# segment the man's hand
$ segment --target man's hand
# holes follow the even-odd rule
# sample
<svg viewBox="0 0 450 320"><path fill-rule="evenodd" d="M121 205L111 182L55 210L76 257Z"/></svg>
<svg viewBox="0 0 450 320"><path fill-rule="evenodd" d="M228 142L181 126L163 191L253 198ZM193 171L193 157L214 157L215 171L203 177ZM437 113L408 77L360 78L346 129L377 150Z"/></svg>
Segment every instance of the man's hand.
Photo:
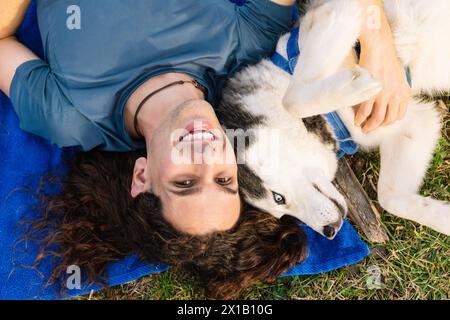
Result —
<svg viewBox="0 0 450 320"><path fill-rule="evenodd" d="M296 0L271 0L271 1L281 5L288 6L295 4Z"/></svg>
<svg viewBox="0 0 450 320"><path fill-rule="evenodd" d="M0 40L14 35L17 29L20 25L23 19L31 0L2 0L0 3Z"/></svg>
<svg viewBox="0 0 450 320"><path fill-rule="evenodd" d="M383 90L377 97L360 105L356 113L355 120L355 125L362 126L363 132L369 132L377 128L382 125L387 125L403 118L406 112L408 104L412 96L412 92L407 81L405 70L397 55L391 30L384 13L381 1L377 0L362 0L367 6L371 5L375 5L379 6L380 20L379 28L374 28L365 21L360 39L361 45L361 51L360 66L371 72L372 75L383 84Z"/></svg>

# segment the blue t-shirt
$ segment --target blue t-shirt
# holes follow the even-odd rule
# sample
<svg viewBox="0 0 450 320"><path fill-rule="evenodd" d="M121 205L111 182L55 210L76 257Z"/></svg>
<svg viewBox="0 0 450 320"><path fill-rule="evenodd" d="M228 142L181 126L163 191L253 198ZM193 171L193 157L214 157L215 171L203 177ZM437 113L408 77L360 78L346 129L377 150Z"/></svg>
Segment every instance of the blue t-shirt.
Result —
<svg viewBox="0 0 450 320"><path fill-rule="evenodd" d="M176 71L188 74L208 89L208 100L214 105L219 97L224 80L244 65L255 63L272 52L280 35L289 30L293 7L279 5L267 0L247 0L243 6L238 6L227 0L77 0L42 0L38 2L37 14L45 55L44 60L27 61L17 69L11 85L10 96L19 118L22 129L43 137L62 147L77 146L86 151L95 148L110 151L128 151L145 146L140 142L134 141L127 133L124 122L124 107L131 94L146 80L159 74Z"/></svg>

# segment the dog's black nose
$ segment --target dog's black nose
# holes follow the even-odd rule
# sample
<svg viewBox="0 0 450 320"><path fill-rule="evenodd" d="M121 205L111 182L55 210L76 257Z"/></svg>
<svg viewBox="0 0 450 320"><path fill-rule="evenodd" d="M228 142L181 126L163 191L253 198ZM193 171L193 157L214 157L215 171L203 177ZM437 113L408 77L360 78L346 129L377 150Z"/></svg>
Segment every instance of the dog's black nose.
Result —
<svg viewBox="0 0 450 320"><path fill-rule="evenodd" d="M328 225L330 226L325 226L323 230L323 234L328 238L330 239L334 237L336 233L336 230L334 226Z"/></svg>

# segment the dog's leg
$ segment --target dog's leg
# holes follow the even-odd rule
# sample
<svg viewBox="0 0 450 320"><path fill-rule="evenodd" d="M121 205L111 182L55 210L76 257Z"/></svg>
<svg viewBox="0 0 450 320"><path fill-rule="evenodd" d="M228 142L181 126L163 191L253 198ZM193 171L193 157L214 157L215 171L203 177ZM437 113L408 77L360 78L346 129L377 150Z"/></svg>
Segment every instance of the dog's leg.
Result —
<svg viewBox="0 0 450 320"><path fill-rule="evenodd" d="M398 135L386 137L380 145L381 165L378 187L378 198L381 206L389 212L397 216L417 222L450 236L450 204L445 202L421 196L417 194L430 161L439 136L440 127L439 114L428 104L421 104L419 109L414 108L408 118L403 130Z"/></svg>
<svg viewBox="0 0 450 320"><path fill-rule="evenodd" d="M298 63L298 67L295 71L294 78L306 81L313 81L326 78L330 76L340 69L345 59L349 54L354 46L360 33L362 24L362 9L358 2L361 0L330 0L319 6L308 11L302 20L300 28L300 34L299 45L301 52Z"/></svg>
<svg viewBox="0 0 450 320"><path fill-rule="evenodd" d="M302 20L300 44L301 54L292 80L283 100L284 107L295 116L306 117L333 111L343 107L348 107L358 104L371 98L381 90L381 86L366 70L350 67L339 72L343 68L344 62L351 54L361 29L362 19L361 7L358 0L331 0L322 5L310 10ZM354 57L351 65L355 64Z"/></svg>
<svg viewBox="0 0 450 320"><path fill-rule="evenodd" d="M291 91L294 95L287 94L285 97L284 105L288 112L289 112L297 117L304 118L310 117L321 114L329 113L340 109L357 105L371 98L382 90L382 85L377 81L365 70L356 65L355 71L348 69L342 70L325 79L310 82L300 83L298 82L294 85L298 86L296 90L292 89ZM292 103L288 102L292 99Z"/></svg>

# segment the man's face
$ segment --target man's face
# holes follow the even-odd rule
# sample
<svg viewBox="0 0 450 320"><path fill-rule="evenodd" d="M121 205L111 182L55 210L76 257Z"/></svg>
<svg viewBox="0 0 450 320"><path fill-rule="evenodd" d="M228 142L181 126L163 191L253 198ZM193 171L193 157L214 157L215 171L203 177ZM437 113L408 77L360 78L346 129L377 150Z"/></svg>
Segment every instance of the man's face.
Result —
<svg viewBox="0 0 450 320"><path fill-rule="evenodd" d="M161 199L163 207L163 216L178 230L191 234L205 234L216 231L228 230L236 223L239 217L241 204L238 191L237 172L237 166L232 146L224 133L210 104L201 100L193 100L179 106L167 116L164 122L147 143L148 156L137 161L133 178L132 195L135 196L141 192L151 192Z"/></svg>

